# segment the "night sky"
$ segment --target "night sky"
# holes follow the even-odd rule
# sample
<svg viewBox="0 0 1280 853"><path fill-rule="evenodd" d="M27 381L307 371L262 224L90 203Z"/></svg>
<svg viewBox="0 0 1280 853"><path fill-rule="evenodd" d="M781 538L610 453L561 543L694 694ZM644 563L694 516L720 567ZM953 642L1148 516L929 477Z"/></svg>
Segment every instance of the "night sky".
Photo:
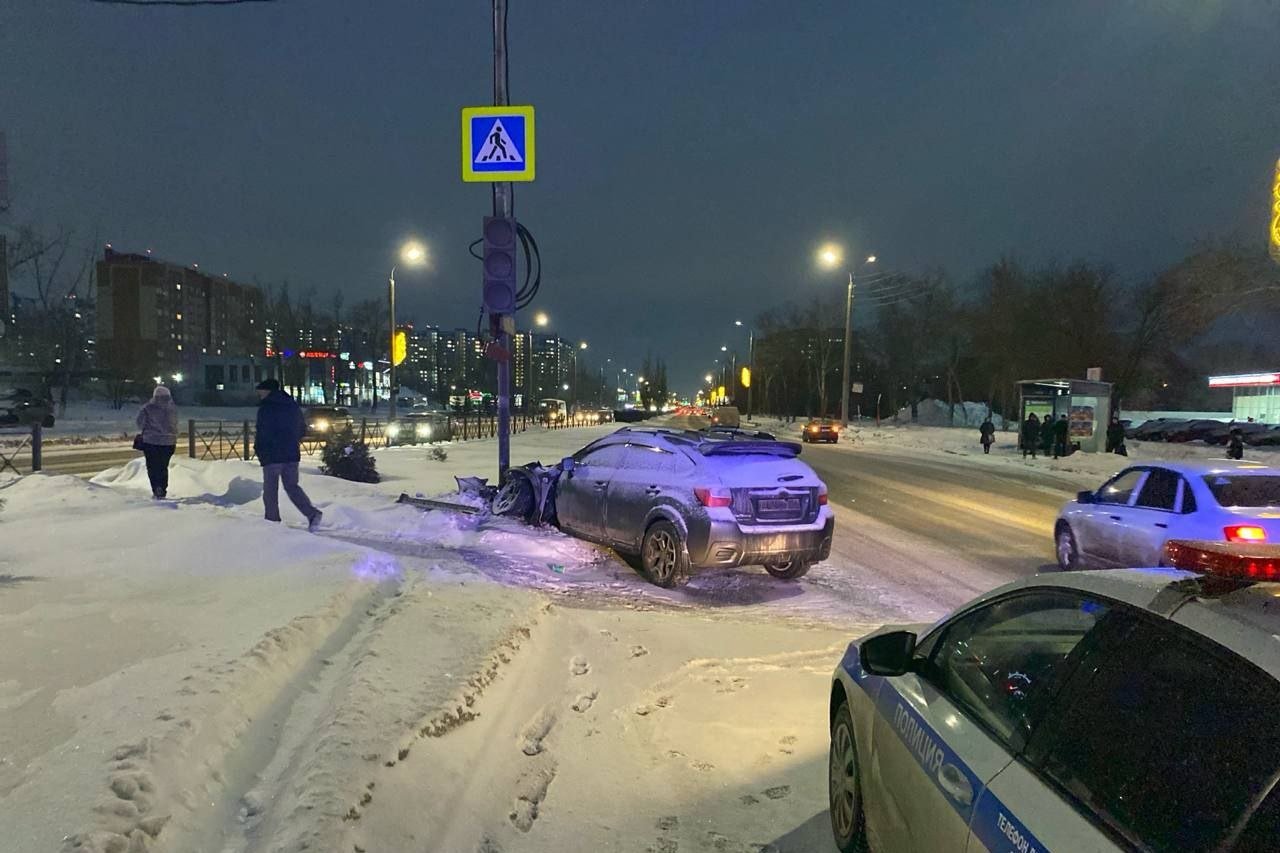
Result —
<svg viewBox="0 0 1280 853"><path fill-rule="evenodd" d="M563 336L589 341L594 361L608 356L636 368L648 349L667 353L673 380L692 390L724 345L746 347L731 323L780 302L843 286L838 276L813 268L813 249L826 238L878 256L884 270L944 269L962 285L1003 252L1030 263L1081 258L1107 263L1129 280L1175 260L1206 238L1265 239L1270 178L1280 147L1280 5L1270 0L1099 0L1091 2L823 2L510 0L511 98L538 108L538 181L516 187L516 211L540 242L546 274L539 304ZM400 239L417 234L432 247L433 269L399 276L401 304L416 321L475 328L480 267L466 252L490 203L487 186L460 182L458 108L491 100L491 38L488 0L302 0L206 9L141 9L68 0L4 0L0 5L0 128L8 133L12 204L8 222L65 223L85 236L244 279L314 287L322 305L341 287L350 302L378 295Z"/></svg>

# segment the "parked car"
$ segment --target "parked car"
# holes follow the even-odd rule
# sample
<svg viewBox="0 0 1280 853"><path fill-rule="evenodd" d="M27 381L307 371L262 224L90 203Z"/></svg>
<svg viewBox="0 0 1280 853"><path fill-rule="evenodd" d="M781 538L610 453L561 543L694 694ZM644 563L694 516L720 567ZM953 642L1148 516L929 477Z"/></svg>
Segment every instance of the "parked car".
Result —
<svg viewBox="0 0 1280 853"><path fill-rule="evenodd" d="M1186 419L1162 418L1149 420L1132 429L1126 431L1126 438L1133 440L1146 441L1163 441L1167 432L1187 423Z"/></svg>
<svg viewBox="0 0 1280 853"><path fill-rule="evenodd" d="M1205 443L1213 445L1225 445L1229 442L1231 432L1236 429L1240 430L1243 440L1247 443L1252 443L1249 438L1267 433L1269 427L1265 424L1233 421L1231 422L1218 422L1218 427L1210 431L1202 437Z"/></svg>
<svg viewBox="0 0 1280 853"><path fill-rule="evenodd" d="M1280 542L1280 469L1247 461L1207 460L1143 464L1127 467L1096 491L1084 491L1062 508L1054 528L1057 561L1064 570L1158 565L1168 539L1190 539L1210 541Z"/></svg>
<svg viewBox="0 0 1280 853"><path fill-rule="evenodd" d="M637 560L640 570L653 583L668 588L701 568L761 565L776 578L797 579L830 553L835 518L827 503L827 487L799 457L800 444L739 435L728 436L669 428L624 427L594 442L549 469L536 462L513 470L492 504L493 512L536 522L549 521L576 537L608 545Z"/></svg>
<svg viewBox="0 0 1280 853"><path fill-rule="evenodd" d="M1280 446L1280 425L1263 425L1267 428L1262 431L1250 434L1246 434L1245 439L1246 443L1252 446Z"/></svg>
<svg viewBox="0 0 1280 853"><path fill-rule="evenodd" d="M315 405L304 408L304 414L306 425L306 436L311 437L324 437L333 432L339 432L345 428L353 426L354 421L348 410L342 407L322 405Z"/></svg>
<svg viewBox="0 0 1280 853"><path fill-rule="evenodd" d="M823 419L812 419L805 426L802 433L802 440L808 443L825 442L834 443L839 441L839 425L832 419L825 418Z"/></svg>
<svg viewBox="0 0 1280 853"><path fill-rule="evenodd" d="M1163 430L1163 440L1172 443L1184 443L1199 440L1205 440L1226 425L1222 422L1214 419L1193 419Z"/></svg>
<svg viewBox="0 0 1280 853"><path fill-rule="evenodd" d="M45 428L52 428L55 424L51 403L47 400L37 398L30 390L18 388L5 391L0 397L0 426L17 427L31 427L38 424Z"/></svg>
<svg viewBox="0 0 1280 853"><path fill-rule="evenodd" d="M413 444L446 441L451 439L451 423L448 414L440 410L416 407L401 418L399 422L388 426L388 437L393 444Z"/></svg>
<svg viewBox="0 0 1280 853"><path fill-rule="evenodd" d="M1280 733L1257 720L1280 702L1280 582L1280 549L1178 543L1167 555L1172 569L1036 575L988 592L932 626L889 626L849 646L833 675L829 695L829 810L835 845L840 851L910 851L914 853L1200 851L1259 853L1276 850L1280 829Z"/></svg>

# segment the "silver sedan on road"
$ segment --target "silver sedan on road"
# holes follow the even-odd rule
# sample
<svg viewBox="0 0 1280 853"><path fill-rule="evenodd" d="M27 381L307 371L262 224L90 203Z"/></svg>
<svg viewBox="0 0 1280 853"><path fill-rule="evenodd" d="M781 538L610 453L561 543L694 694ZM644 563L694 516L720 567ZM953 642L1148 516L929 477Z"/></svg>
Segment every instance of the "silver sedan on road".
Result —
<svg viewBox="0 0 1280 853"><path fill-rule="evenodd" d="M1063 570L1159 565L1168 539L1264 543L1280 543L1280 469L1253 462L1225 460L1142 463L1126 468L1095 491L1086 491L1062 508L1055 526L1056 559Z"/></svg>

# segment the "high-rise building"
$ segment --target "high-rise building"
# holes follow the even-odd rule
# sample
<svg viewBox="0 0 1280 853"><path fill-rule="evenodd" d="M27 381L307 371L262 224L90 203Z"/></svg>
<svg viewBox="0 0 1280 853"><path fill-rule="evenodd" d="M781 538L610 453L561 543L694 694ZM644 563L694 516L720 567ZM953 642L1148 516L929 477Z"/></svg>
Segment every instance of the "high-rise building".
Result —
<svg viewBox="0 0 1280 853"><path fill-rule="evenodd" d="M440 333L438 329L432 326L416 327L410 325L406 327L407 334L407 355L404 367L406 377L400 381L429 398L435 400L441 398L438 374L439 365L438 352Z"/></svg>
<svg viewBox="0 0 1280 853"><path fill-rule="evenodd" d="M547 398L564 398L566 393L563 386L569 382L573 353L573 347L555 334L540 334L532 333L531 362L531 394L534 401Z"/></svg>
<svg viewBox="0 0 1280 853"><path fill-rule="evenodd" d="M199 384L205 357L213 359L262 357L265 334L258 317L263 294L255 286L240 284L224 276L208 275L194 266L185 267L140 254L118 253L108 246L97 266L97 345L110 351L113 362L132 366L129 372L154 371L158 376L187 375Z"/></svg>

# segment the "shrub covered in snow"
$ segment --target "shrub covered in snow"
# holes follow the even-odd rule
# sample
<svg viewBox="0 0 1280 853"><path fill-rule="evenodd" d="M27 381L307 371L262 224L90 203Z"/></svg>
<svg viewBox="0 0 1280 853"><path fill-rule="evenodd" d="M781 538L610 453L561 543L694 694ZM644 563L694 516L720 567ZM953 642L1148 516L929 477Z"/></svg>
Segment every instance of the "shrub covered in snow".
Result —
<svg viewBox="0 0 1280 853"><path fill-rule="evenodd" d="M320 471L325 474L356 482L375 483L380 481L374 458L365 442L355 436L351 427L330 434L322 453L323 464Z"/></svg>
<svg viewBox="0 0 1280 853"><path fill-rule="evenodd" d="M433 446L429 452L429 457L434 461L438 461L440 462L447 461L448 456L447 452L443 447Z"/></svg>

